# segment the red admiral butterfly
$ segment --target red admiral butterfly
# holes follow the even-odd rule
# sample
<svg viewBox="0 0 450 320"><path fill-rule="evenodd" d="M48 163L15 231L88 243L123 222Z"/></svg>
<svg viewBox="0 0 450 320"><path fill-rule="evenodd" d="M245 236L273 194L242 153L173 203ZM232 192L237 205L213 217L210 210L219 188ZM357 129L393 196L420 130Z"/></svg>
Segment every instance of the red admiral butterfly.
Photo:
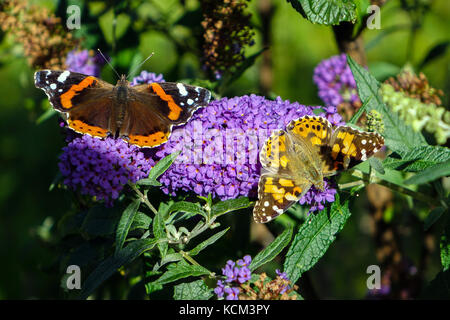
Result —
<svg viewBox="0 0 450 320"><path fill-rule="evenodd" d="M44 90L52 106L58 111L65 114L68 126L74 131L96 137L104 137L111 135L121 138L140 147L156 147L166 142L171 134L172 126L185 124L198 108L206 106L210 100L211 94L207 89L183 84L169 82L145 84L131 86L124 75L120 78L115 86L95 77L68 71L41 70L35 73L35 86Z"/></svg>

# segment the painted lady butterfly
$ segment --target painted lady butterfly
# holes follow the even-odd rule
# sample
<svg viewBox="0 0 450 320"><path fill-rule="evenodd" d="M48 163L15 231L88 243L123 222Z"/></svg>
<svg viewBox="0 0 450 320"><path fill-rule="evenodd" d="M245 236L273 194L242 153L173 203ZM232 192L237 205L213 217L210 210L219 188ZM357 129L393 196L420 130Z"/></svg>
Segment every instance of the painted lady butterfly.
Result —
<svg viewBox="0 0 450 320"><path fill-rule="evenodd" d="M304 116L289 123L285 130L275 130L266 141L260 153L260 160L262 168L258 189L258 199L253 210L254 220L260 223L265 223L270 221L286 211L289 207L300 199L313 185L319 190L323 190L323 178L334 175L341 171L348 169L364 161L381 149L384 144L384 139L380 134L373 132L363 132L347 126L340 126L333 130L331 123L325 118L317 116Z"/></svg>

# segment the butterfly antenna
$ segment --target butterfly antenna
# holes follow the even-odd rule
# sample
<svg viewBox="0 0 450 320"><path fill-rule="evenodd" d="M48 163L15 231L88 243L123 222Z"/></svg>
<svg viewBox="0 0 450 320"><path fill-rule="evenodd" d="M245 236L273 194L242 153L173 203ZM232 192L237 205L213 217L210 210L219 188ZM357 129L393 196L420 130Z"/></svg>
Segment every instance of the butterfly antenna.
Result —
<svg viewBox="0 0 450 320"><path fill-rule="evenodd" d="M142 65L154 55L154 52L152 52L145 60L136 67L130 71L127 77L127 78L133 74L133 72L140 68Z"/></svg>
<svg viewBox="0 0 450 320"><path fill-rule="evenodd" d="M120 75L118 73L109 61L103 54L100 49L97 49L101 56L102 56L106 63L108 63L108 64L115 73L119 79L120 77Z"/></svg>

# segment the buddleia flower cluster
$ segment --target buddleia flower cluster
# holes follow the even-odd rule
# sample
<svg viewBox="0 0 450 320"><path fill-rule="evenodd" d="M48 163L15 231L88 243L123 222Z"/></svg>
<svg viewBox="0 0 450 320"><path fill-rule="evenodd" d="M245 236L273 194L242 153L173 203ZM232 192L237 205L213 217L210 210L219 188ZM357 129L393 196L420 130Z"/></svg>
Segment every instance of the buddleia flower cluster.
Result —
<svg viewBox="0 0 450 320"><path fill-rule="evenodd" d="M12 0L4 0L0 5L0 29L12 35L16 41L23 45L24 53L28 60L30 65L35 68L61 69L65 69L65 65L64 61L67 53L77 46L78 42L65 27L64 23L47 9L30 4L26 1Z"/></svg>
<svg viewBox="0 0 450 320"><path fill-rule="evenodd" d="M438 144L445 144L450 135L450 111L446 111L444 107L439 107L433 103L424 103L417 99L411 97L400 91L396 91L392 85L385 83L381 85L380 92L383 100L394 112L398 113L401 119L411 126L416 131L425 130L434 136Z"/></svg>
<svg viewBox="0 0 450 320"><path fill-rule="evenodd" d="M313 80L318 88L318 94L327 106L337 106L339 113L344 114L346 120L350 119L355 112L362 104L358 96L356 84L345 54L333 56L320 62L314 70Z"/></svg>
<svg viewBox="0 0 450 320"><path fill-rule="evenodd" d="M95 53L91 50L88 50L73 50L68 53L65 63L69 71L81 73L87 75L98 77L100 76L101 68L105 65L106 61L104 59L99 53Z"/></svg>
<svg viewBox="0 0 450 320"><path fill-rule="evenodd" d="M226 0L222 1L210 0L202 0L201 5L204 19L201 24L204 29L203 59L204 66L208 73L217 79L221 78L224 72L239 65L244 59L244 50L247 45L251 45L253 42L252 38L254 34L250 26L250 19L251 15L245 12L248 0Z"/></svg>
<svg viewBox="0 0 450 320"><path fill-rule="evenodd" d="M277 277L270 281L265 273L260 274L256 280L252 281L252 274L249 267L252 260L251 256L247 255L236 261L228 260L225 266L222 270L223 280L218 280L217 285L214 292L219 300L225 299L228 300L297 300L297 295L292 292L298 288L296 285L292 286L286 274L276 269Z"/></svg>
<svg viewBox="0 0 450 320"><path fill-rule="evenodd" d="M92 196L98 201L104 201L107 206L112 206L114 200L118 198L121 191L128 182L135 183L139 180L148 176L150 169L154 166L154 162L150 159L146 159L144 155L137 146L131 145L121 139L116 139L108 137L102 140L86 135L80 137L76 137L64 148L60 157L59 168L64 178L64 184L75 190L79 190L82 194Z"/></svg>

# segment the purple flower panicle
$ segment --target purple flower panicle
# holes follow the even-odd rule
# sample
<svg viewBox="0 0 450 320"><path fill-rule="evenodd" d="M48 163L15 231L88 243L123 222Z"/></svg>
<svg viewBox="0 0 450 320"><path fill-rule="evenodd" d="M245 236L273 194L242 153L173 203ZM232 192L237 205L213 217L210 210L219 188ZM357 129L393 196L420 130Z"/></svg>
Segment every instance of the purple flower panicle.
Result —
<svg viewBox="0 0 450 320"><path fill-rule="evenodd" d="M107 206L112 206L114 199L117 199L124 185L129 182L134 183L147 176L154 163L152 159L146 159L137 146L131 145L121 139L106 138L103 140L86 135L74 138L67 146L63 148L63 152L60 157L59 168L64 178L64 184L74 189L79 189L81 193L96 197L97 200L104 200Z"/></svg>
<svg viewBox="0 0 450 320"><path fill-rule="evenodd" d="M100 54L96 53L95 54L88 50L73 50L68 53L65 64L66 63L68 70L92 76L99 77L101 69L106 62Z"/></svg>
<svg viewBox="0 0 450 320"><path fill-rule="evenodd" d="M315 69L313 79L319 89L318 93L319 97L323 100L326 105L337 106L344 102L347 102L351 104L360 103L356 88L356 83L350 68L347 63L347 59L345 54L341 54L322 61Z"/></svg>
<svg viewBox="0 0 450 320"><path fill-rule="evenodd" d="M218 279L217 286L214 290L218 298L223 298L225 293L227 294L226 299L229 300L238 300L238 296L240 292L238 287L233 287L233 285L238 286L250 280L251 278L251 271L248 266L250 265L252 259L250 255L247 255L240 259L236 262L228 260L224 268L222 268L222 273L225 278L224 282Z"/></svg>

